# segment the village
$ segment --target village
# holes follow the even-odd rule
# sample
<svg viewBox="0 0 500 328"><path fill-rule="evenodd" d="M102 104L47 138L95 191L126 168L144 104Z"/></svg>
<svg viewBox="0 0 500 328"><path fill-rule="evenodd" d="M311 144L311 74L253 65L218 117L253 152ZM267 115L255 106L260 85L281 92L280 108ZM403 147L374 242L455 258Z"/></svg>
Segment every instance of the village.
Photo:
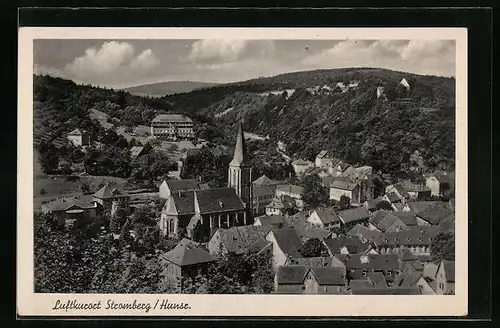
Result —
<svg viewBox="0 0 500 328"><path fill-rule="evenodd" d="M232 160L227 168L227 186L214 188L201 179L180 179L185 157L179 152L177 172L172 170L156 190L136 190L132 192L112 183L106 183L92 194L77 193L41 203L41 212L54 217L63 225L72 225L84 216L96 217L100 212L110 219L119 212L133 213L138 208L151 205L152 198L163 204L160 215L155 219L163 238L179 240L174 248L158 255L163 266L163 282L179 294L184 291L183 279L207 275L207 267L217 261L221 254L268 254L274 274L274 294L337 294L366 295L370 294L419 295L454 294L454 261L434 256L432 245L441 234L453 234L455 225L454 172L436 171L422 177L423 183L415 183L408 180L398 180L381 172L376 172L369 166L356 166L339 159L332 150L324 150L318 153L314 162L298 158L283 157L292 165L295 176L293 180L276 181L266 176L253 176L247 147L248 137L239 121ZM194 122L187 116L178 114L160 114L153 119L150 126L130 132L136 137L141 134L160 141L192 144ZM318 178L328 204L313 206L307 202L305 181L311 177ZM68 142L77 147L84 147L91 143L85 131L76 129L67 135ZM134 159L142 156L143 146L137 145L130 150ZM285 142L277 141L276 148L284 154L287 146ZM383 96L383 90L379 88L376 96Z"/></svg>

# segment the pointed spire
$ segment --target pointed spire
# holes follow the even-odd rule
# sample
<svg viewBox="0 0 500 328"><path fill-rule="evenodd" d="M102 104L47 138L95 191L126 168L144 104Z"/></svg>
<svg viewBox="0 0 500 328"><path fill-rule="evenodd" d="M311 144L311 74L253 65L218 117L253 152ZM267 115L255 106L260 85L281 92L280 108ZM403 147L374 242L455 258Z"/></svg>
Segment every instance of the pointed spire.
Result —
<svg viewBox="0 0 500 328"><path fill-rule="evenodd" d="M237 135L236 145L235 147L233 159L230 164L231 165L235 165L240 166L246 164L247 160L247 156L246 151L244 135L243 130L242 122L240 120L239 125L239 127Z"/></svg>

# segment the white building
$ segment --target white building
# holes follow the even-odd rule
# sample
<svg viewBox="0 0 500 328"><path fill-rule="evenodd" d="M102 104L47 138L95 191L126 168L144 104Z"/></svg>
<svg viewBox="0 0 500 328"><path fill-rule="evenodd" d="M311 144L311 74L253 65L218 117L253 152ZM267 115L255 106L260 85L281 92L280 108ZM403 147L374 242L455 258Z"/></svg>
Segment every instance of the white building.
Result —
<svg viewBox="0 0 500 328"><path fill-rule="evenodd" d="M193 129L193 121L188 117L183 115L177 114L164 114L156 116L152 121L151 126L151 132L152 136L172 139L185 138L192 138L194 134Z"/></svg>

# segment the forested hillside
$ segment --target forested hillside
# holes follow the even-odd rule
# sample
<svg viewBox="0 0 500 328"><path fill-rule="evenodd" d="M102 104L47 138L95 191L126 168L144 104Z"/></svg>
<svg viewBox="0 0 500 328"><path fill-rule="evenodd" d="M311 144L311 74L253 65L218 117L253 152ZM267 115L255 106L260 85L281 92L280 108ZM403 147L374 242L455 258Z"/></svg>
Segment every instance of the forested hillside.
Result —
<svg viewBox="0 0 500 328"><path fill-rule="evenodd" d="M157 98L143 98L124 92L77 85L72 82L56 78L35 76L35 134L53 133L53 139L77 127L93 131L101 128L88 119L88 111L93 108L106 113L123 126L149 125L151 119L161 111L187 114L194 119L196 134L215 143L232 145L236 123L239 119L243 119L246 130L262 135L269 135L272 141L281 140L288 145L287 155L311 159L322 149L329 149L338 157L354 164L367 164L388 173L405 175L418 167L420 173L438 168L454 170L455 146L455 79L417 75L380 69L347 69L321 70L292 73L223 85ZM341 81L346 85L355 80L357 86L343 92L335 85ZM377 87L385 87L386 98L377 98ZM402 78L406 79L411 87L409 91L399 84Z"/></svg>

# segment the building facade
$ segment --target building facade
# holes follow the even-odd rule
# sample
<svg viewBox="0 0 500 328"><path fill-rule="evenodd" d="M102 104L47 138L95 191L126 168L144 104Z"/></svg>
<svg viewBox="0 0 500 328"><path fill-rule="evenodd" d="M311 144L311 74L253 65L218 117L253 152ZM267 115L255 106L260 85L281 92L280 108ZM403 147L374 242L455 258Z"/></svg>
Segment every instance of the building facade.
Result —
<svg viewBox="0 0 500 328"><path fill-rule="evenodd" d="M193 127L194 125L192 120L188 117L183 115L177 114L164 114L156 116L152 121L151 124L151 135L155 137L167 139L189 139L194 136Z"/></svg>

